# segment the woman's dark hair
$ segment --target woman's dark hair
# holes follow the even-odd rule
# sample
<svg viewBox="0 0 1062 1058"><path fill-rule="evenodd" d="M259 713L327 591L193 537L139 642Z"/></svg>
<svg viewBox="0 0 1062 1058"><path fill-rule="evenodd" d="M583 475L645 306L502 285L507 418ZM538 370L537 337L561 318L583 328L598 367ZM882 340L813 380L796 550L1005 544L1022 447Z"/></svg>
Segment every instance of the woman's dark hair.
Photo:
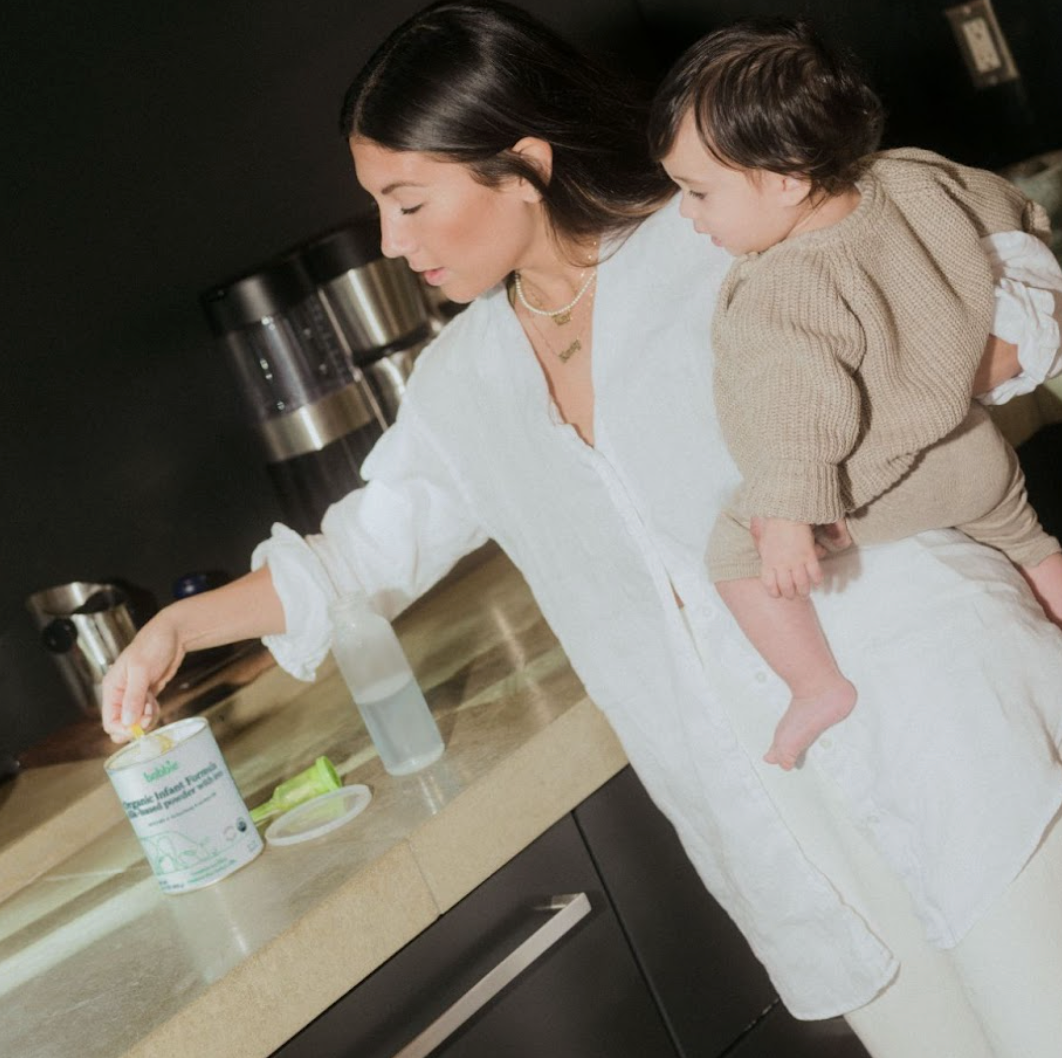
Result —
<svg viewBox="0 0 1062 1058"><path fill-rule="evenodd" d="M883 107L848 55L829 51L806 22L777 19L746 19L710 34L687 50L662 83L653 102L649 127L651 155L661 160L673 146L680 124L692 112L703 145L725 166L750 170L764 170L807 178L814 189L834 194L852 187L866 167L866 158L879 144L884 117Z"/></svg>
<svg viewBox="0 0 1062 1058"><path fill-rule="evenodd" d="M658 207L674 190L649 153L645 137L647 109L617 77L587 58L522 9L506 3L446 0L428 7L396 29L375 52L345 94L340 124L345 136L363 137L391 150L422 152L467 165L477 180L491 187L511 176L526 178L540 192L554 232L575 238L625 233ZM548 178L511 148L524 136L541 138L553 147L552 171Z"/></svg>

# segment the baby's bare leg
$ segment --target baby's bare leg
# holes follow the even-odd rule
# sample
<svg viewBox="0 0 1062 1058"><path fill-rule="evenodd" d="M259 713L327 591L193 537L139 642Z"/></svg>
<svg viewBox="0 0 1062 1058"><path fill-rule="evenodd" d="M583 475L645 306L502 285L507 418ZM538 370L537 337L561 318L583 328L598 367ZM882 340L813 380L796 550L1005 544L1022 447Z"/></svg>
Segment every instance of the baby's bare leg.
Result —
<svg viewBox="0 0 1062 1058"><path fill-rule="evenodd" d="M746 636L767 663L789 687L793 699L776 728L773 742L764 759L787 770L793 767L802 753L828 728L842 720L851 712L857 697L855 686L839 671L809 598L777 599L768 596L759 580L750 578L720 582L716 586L723 600L734 615Z"/></svg>

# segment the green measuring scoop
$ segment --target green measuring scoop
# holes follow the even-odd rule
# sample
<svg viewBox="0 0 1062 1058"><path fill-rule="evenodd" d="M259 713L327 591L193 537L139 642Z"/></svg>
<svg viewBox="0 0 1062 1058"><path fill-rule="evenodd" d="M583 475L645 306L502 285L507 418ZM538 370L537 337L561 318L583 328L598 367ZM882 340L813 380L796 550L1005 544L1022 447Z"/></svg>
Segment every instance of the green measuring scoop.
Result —
<svg viewBox="0 0 1062 1058"><path fill-rule="evenodd" d="M321 795L337 789L342 785L340 778L332 762L325 755L317 758L313 765L277 786L270 799L251 811L251 818L256 824L274 815L280 814Z"/></svg>

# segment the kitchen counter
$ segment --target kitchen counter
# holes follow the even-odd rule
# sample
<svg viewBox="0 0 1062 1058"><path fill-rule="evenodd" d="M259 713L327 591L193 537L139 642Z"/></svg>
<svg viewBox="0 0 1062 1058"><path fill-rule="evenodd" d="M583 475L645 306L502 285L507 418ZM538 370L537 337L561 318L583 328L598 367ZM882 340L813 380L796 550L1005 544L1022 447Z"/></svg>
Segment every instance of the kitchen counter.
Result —
<svg viewBox="0 0 1062 1058"><path fill-rule="evenodd" d="M12 893L0 906L0 1053L30 1056L264 1058L358 983L622 768L626 757L601 714L588 699L518 572L490 546L395 622L447 744L442 760L415 775L395 779L383 770L340 678L329 663L310 686L268 666L237 693L205 710L242 794L251 806L265 800L275 784L327 753L346 782L367 784L374 797L361 816L331 834L296 847L268 847L255 861L211 887L175 897L162 895L97 760L52 766L19 776L0 804L0 882ZM38 877L26 855L56 847L63 850Z"/></svg>

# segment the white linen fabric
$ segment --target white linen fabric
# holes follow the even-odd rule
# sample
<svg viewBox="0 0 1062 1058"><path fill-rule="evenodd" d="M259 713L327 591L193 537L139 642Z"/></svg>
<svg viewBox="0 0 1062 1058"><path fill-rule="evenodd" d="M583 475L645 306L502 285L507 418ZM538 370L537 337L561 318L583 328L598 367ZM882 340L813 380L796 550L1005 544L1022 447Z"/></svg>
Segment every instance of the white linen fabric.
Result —
<svg viewBox="0 0 1062 1058"><path fill-rule="evenodd" d="M486 294L457 318L419 359L397 419L363 465L368 484L328 510L319 536L303 540L281 525L254 553L252 566L268 564L285 609L288 633L265 640L282 667L308 679L329 649L327 605L336 592L359 588L393 616L484 540L494 538L519 567L593 701L605 712L647 789L672 822L706 885L741 927L791 1012L802 1018L832 1017L868 1002L896 972L896 961L857 906L800 846L779 807L785 780L764 782L761 765L739 737L730 716L750 707L780 717L787 701L784 688L746 642L708 580L703 556L713 521L739 480L714 421L708 336L714 297L730 260L679 217L676 200L645 223L601 265L593 318L594 448L561 420L536 360L501 288ZM931 941L952 946L1021 869L1062 800L1062 773L1056 748L1061 736L1062 634L1046 621L1009 562L951 530L831 559L829 586L818 598L819 610L840 662L861 690L856 710L809 751L804 767L819 769L907 887Z"/></svg>
<svg viewBox="0 0 1062 1058"><path fill-rule="evenodd" d="M1062 323L1062 280L1057 259L1045 244L1033 236L1016 231L1001 233L982 239L996 282L996 300L992 333L1018 346L1021 372L978 399L986 405L1000 404L1032 390L1062 370L1062 343L1059 336Z"/></svg>

